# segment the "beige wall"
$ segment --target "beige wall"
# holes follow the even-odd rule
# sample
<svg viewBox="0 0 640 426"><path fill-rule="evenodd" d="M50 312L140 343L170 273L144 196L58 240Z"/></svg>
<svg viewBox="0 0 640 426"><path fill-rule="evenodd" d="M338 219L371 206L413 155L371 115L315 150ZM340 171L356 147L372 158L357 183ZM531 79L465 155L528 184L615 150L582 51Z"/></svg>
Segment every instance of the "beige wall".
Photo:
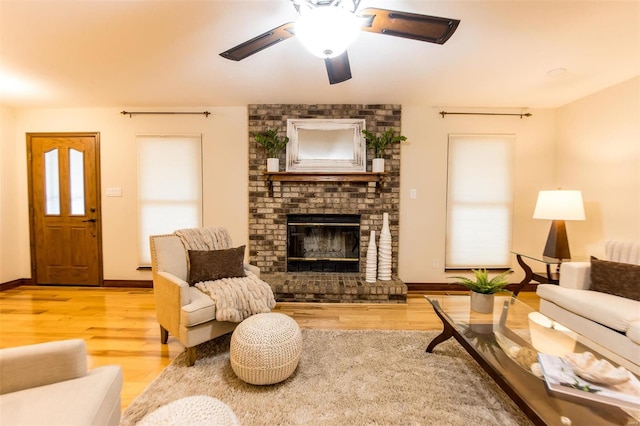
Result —
<svg viewBox="0 0 640 426"><path fill-rule="evenodd" d="M27 252L25 256L24 248L28 248L29 240L24 241L24 234L20 231L24 226L27 220L26 211L22 211L19 207L25 189L16 183L16 178L19 173L19 164L26 161L26 154L24 150L19 150L15 141L15 111L11 108L0 105L0 283L6 282L30 276L29 257Z"/></svg>
<svg viewBox="0 0 640 426"><path fill-rule="evenodd" d="M11 145L17 159L13 177L14 184L19 192L14 214L19 218L28 218L26 155L25 133L36 132L95 131L100 133L104 273L105 279L150 279L150 272L137 271L137 243L136 146L135 135L140 134L168 134L201 133L203 137L203 186L204 224L224 224L229 230L236 245L247 243L248 214L247 195L248 178L247 121L247 111L245 107L216 108L199 107L191 110L209 110L213 114L207 118L199 115L151 116L136 116L130 118L119 113L122 109L30 109L20 110L16 112L14 139ZM18 271L22 277L29 277L29 237L28 220L14 219L14 223L18 223L17 238L11 243L20 254L21 265ZM122 197L106 197L106 190L109 186L122 188ZM5 231L3 227L1 240L5 243ZM132 108L132 110L150 110L147 108Z"/></svg>
<svg viewBox="0 0 640 426"><path fill-rule="evenodd" d="M587 211L587 221L567 224L573 254L595 254L605 238L640 240L640 186L638 77L556 110L532 110L533 117L448 116L443 119L438 113L442 108L417 105L403 105L402 132L408 139L402 146L399 265L399 277L407 282L447 282L444 263L447 139L448 133L513 133L517 136L513 248L535 254L542 251L550 222L531 219L538 191L558 187L583 190ZM248 222L247 187L247 112L246 107L206 108L214 114L208 118L197 116L121 116L121 108L77 109L1 109L0 188L0 282L30 277L25 132L97 131L101 133L101 171L104 244L104 275L106 279L149 279L150 273L136 271L136 158L135 135L147 133L202 133L204 144L204 224L223 224L229 228L236 244L247 243ZM122 187L122 197L105 197L107 187ZM514 282L522 275L514 261ZM417 199L409 199L409 189L417 189ZM434 258L440 266L432 268ZM187 110L204 110L199 107Z"/></svg>
<svg viewBox="0 0 640 426"><path fill-rule="evenodd" d="M604 240L615 239L630 241L640 241L640 76L632 79L567 105L558 110L557 150L558 172L557 184L567 189L582 189L585 205L586 221L567 223L572 255L603 255Z"/></svg>
<svg viewBox="0 0 640 426"><path fill-rule="evenodd" d="M554 110L532 110L529 118L506 116L458 116L450 115L443 118L437 113L444 108L403 105L403 134L407 136L407 141L402 144L399 268L399 275L405 282L448 282L444 270L446 211L447 150L448 134L456 133L463 134L468 133L516 134L513 247L529 253L542 252L549 224L531 219L539 189L553 185L554 180L555 114ZM518 111L513 110L458 108L457 111L514 113ZM519 281L522 277L514 260L516 275L512 278ZM417 199L409 198L410 189L417 189ZM434 268L434 260L439 264Z"/></svg>

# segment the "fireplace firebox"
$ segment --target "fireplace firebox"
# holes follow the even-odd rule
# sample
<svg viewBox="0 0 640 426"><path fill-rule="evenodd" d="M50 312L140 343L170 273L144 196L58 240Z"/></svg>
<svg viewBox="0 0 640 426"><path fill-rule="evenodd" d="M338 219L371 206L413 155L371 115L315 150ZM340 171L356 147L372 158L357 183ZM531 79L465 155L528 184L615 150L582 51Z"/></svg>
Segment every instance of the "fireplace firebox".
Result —
<svg viewBox="0 0 640 426"><path fill-rule="evenodd" d="M360 215L311 214L313 215L287 215L287 272L359 272L360 234Z"/></svg>

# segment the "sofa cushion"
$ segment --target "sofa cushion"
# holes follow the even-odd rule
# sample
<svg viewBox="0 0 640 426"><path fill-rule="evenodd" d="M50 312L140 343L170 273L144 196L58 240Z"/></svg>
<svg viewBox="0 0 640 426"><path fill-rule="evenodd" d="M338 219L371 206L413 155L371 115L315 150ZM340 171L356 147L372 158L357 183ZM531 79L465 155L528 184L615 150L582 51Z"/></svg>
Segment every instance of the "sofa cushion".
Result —
<svg viewBox="0 0 640 426"><path fill-rule="evenodd" d="M639 301L640 301L640 265L636 265L624 263L601 260L591 256L591 281L590 290L602 292Z"/></svg>
<svg viewBox="0 0 640 426"><path fill-rule="evenodd" d="M188 284L193 285L199 282L212 281L224 278L228 278L241 277L245 276L243 263L244 259L245 245L235 248L220 250L188 250L190 268Z"/></svg>
<svg viewBox="0 0 640 426"><path fill-rule="evenodd" d="M538 296L542 299L548 300L559 306L571 312L606 326L619 332L626 333L631 323L640 320L640 302L605 293L589 290L583 290L569 289L550 284L539 284L537 290Z"/></svg>
<svg viewBox="0 0 640 426"><path fill-rule="evenodd" d="M640 320L631 323L627 331L626 336L635 343L640 345Z"/></svg>
<svg viewBox="0 0 640 426"><path fill-rule="evenodd" d="M215 319L216 315L216 309L215 302L207 295L195 287L189 287L189 291L190 303L181 307L180 314L180 324L185 327L192 327Z"/></svg>

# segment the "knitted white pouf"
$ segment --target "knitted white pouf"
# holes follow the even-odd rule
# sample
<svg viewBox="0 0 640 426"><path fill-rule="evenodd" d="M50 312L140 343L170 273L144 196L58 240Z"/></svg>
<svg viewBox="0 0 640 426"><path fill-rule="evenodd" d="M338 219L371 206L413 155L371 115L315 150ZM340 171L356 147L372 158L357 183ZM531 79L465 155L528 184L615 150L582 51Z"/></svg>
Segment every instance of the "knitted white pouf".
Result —
<svg viewBox="0 0 640 426"><path fill-rule="evenodd" d="M208 396L192 396L179 399L159 408L145 416L141 421L137 423L137 426L207 426L211 425L228 426L240 426L240 423L234 413L226 404L219 400Z"/></svg>
<svg viewBox="0 0 640 426"><path fill-rule="evenodd" d="M284 314L278 313L262 313L247 318L237 326L232 335L230 347L230 360L233 371L242 380L253 385L263 385L274 384L285 380L293 373L297 366L302 352L302 337L300 329L295 320Z"/></svg>

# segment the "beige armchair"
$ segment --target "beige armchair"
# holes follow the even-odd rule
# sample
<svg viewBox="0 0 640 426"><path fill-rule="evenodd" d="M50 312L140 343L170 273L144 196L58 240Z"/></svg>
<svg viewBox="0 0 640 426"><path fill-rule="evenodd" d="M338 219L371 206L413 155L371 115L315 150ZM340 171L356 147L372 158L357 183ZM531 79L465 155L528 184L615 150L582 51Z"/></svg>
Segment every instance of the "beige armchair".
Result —
<svg viewBox="0 0 640 426"><path fill-rule="evenodd" d="M121 413L122 372L120 366L104 366L88 370L85 340L73 339L9 348L0 350L0 422L1 426L22 425L45 425L49 426L58 425L70 426L77 425L118 425Z"/></svg>
<svg viewBox="0 0 640 426"><path fill-rule="evenodd" d="M160 325L161 340L162 344L167 344L169 333L186 347L187 366L194 365L196 358L196 345L200 344L230 332L238 325L234 322L216 321L216 305L210 297L196 288L188 285L188 254L180 237L174 234L150 236L150 243L152 263L153 281L157 318ZM218 228L227 236L219 241L216 249L228 249L233 247L227 231L222 228ZM244 268L259 276L260 269L245 263Z"/></svg>

